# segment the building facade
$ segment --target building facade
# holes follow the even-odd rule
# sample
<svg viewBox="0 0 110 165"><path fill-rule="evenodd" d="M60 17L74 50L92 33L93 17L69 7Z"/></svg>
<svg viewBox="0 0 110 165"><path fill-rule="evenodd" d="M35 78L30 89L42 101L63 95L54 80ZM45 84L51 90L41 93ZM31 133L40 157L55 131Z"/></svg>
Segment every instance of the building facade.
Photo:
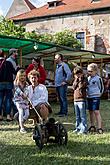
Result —
<svg viewBox="0 0 110 165"><path fill-rule="evenodd" d="M82 44L84 49L98 52L103 53L109 53L110 55L110 5L109 0L80 0L78 3L78 0L55 0L38 9L37 8L32 10L31 11L24 14L19 15L12 18L16 24L22 23L26 28L26 31L35 31L38 33L54 33L69 29L70 30L74 31L76 38L81 41Z"/></svg>
<svg viewBox="0 0 110 165"><path fill-rule="evenodd" d="M10 8L9 9L9 10L6 15L6 18L10 18L16 16L30 11L36 8L29 0L14 0Z"/></svg>

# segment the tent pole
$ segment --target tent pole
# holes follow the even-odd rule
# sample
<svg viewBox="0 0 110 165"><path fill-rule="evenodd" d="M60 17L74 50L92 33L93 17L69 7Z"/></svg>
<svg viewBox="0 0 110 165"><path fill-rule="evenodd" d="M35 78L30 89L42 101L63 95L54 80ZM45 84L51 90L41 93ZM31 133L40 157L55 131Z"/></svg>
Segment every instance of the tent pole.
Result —
<svg viewBox="0 0 110 165"><path fill-rule="evenodd" d="M80 67L82 67L81 55L80 58Z"/></svg>
<svg viewBox="0 0 110 165"><path fill-rule="evenodd" d="M20 65L22 68L22 48L20 48Z"/></svg>
<svg viewBox="0 0 110 165"><path fill-rule="evenodd" d="M53 61L54 63L54 81L55 79L55 75L56 65L55 60ZM55 59L55 53L54 55L54 59Z"/></svg>
<svg viewBox="0 0 110 165"><path fill-rule="evenodd" d="M87 63L89 66L89 59Z"/></svg>

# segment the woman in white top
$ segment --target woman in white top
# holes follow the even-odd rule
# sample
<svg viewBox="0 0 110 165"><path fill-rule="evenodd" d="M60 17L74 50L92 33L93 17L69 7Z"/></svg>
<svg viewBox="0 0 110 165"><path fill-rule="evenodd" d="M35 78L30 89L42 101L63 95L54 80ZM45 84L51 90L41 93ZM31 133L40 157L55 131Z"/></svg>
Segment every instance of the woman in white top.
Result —
<svg viewBox="0 0 110 165"><path fill-rule="evenodd" d="M35 71L37 70L33 70L29 72L28 77L30 81L31 85L29 86L28 87L29 98L33 105L36 109L42 118L43 120L47 120L49 113L53 112L52 111L51 107L48 102L48 92L45 85L41 84L38 83L39 77L39 72ZM30 113L31 118L35 119L34 120L34 124L37 122L35 121L39 122L38 116L37 116L36 112L32 109L31 108Z"/></svg>

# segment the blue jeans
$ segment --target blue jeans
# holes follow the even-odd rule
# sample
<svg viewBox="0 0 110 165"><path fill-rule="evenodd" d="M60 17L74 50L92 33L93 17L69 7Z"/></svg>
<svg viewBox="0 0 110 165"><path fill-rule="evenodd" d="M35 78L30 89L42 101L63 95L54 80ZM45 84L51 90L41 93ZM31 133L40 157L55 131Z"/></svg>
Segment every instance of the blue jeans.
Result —
<svg viewBox="0 0 110 165"><path fill-rule="evenodd" d="M58 94L58 98L60 103L60 113L63 114L67 115L68 111L68 107L67 98L67 85L62 85L64 86L60 86L56 87L56 90Z"/></svg>
<svg viewBox="0 0 110 165"><path fill-rule="evenodd" d="M76 117L76 130L78 130L82 132L86 132L87 130L87 123L86 108L86 101L76 101L75 103L74 101L74 106Z"/></svg>
<svg viewBox="0 0 110 165"><path fill-rule="evenodd" d="M7 115L10 115L11 111L12 96L14 95L12 95L13 83L9 82L0 82L0 115L2 115L3 102L4 104L5 110Z"/></svg>

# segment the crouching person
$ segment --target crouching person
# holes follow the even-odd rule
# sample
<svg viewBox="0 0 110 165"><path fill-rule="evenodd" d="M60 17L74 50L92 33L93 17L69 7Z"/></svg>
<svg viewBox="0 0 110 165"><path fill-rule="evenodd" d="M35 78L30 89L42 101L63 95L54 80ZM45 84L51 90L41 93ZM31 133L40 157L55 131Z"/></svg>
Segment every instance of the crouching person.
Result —
<svg viewBox="0 0 110 165"><path fill-rule="evenodd" d="M16 118L18 118L19 125L20 129L18 130L22 133L26 133L27 132L24 126L25 121L28 119L29 115L29 103L27 99L28 93L28 88L27 88L28 86L26 82L26 75L25 70L21 69L17 72L16 78L14 82L14 87L15 85L14 92L14 96L13 100L15 105L16 105L18 111L15 115Z"/></svg>
<svg viewBox="0 0 110 165"><path fill-rule="evenodd" d="M48 102L48 92L45 85L41 84L39 84L39 72L35 71L37 70L33 70L29 72L28 77L31 84L32 85L28 86L29 98L32 104L36 109L37 111L44 121L47 121L49 114L50 112L51 114L52 110L50 104ZM34 109L30 108L30 117L28 117L34 119L34 124L36 124L36 122L39 122L39 116L38 118L37 114Z"/></svg>

